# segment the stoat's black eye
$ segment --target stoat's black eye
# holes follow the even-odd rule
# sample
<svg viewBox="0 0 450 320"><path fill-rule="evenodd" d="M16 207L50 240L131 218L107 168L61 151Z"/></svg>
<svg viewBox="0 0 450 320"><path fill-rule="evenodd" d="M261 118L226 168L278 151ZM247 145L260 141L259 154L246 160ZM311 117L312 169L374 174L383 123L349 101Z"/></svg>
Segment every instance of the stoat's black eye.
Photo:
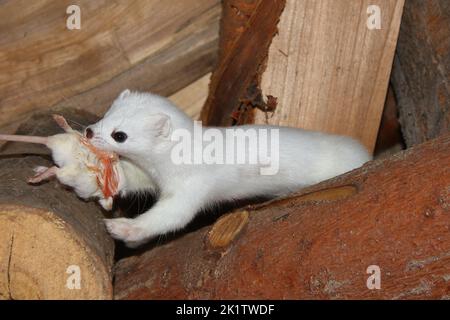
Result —
<svg viewBox="0 0 450 320"><path fill-rule="evenodd" d="M91 139L93 138L94 134L93 130L92 129L88 127L87 129L86 127L85 134L86 138Z"/></svg>
<svg viewBox="0 0 450 320"><path fill-rule="evenodd" d="M114 140L119 143L123 143L127 138L127 134L123 132L119 131L117 132L113 132L111 135Z"/></svg>

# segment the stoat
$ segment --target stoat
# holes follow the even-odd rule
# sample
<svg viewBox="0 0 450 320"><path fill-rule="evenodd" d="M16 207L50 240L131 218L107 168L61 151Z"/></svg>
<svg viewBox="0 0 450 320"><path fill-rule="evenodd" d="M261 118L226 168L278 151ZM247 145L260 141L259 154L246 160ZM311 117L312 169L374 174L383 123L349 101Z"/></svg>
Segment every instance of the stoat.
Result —
<svg viewBox="0 0 450 320"><path fill-rule="evenodd" d="M192 119L166 99L160 96L148 93L132 92L125 90L116 99L109 110L100 121L87 127L84 134L95 147L105 151L117 153L140 169L128 173L128 179L121 185L129 192L145 189L145 181L152 181L159 189L159 199L151 209L134 219L122 218L105 220L107 228L114 238L124 241L129 247L134 247L156 236L183 228L203 209L219 202L258 196L278 197L333 177L359 167L371 159L366 149L358 142L348 137L334 135L286 127L249 125L226 128L203 128L206 133L210 129L209 139L204 138L209 134L195 135L196 125ZM212 137L223 137L222 145L232 145L236 135L253 131L258 137L262 134L271 136L269 145L261 146L238 145L235 151L236 155L246 155L249 159L262 149L272 155L256 162L205 161L200 153L196 161L181 161L174 149L180 149L180 137L189 132L191 141L183 141L186 145L190 146L193 154L205 151L191 146L204 146L213 141ZM225 146L223 150L215 150L215 157L222 152L224 159L230 151ZM149 177L142 179L142 171Z"/></svg>

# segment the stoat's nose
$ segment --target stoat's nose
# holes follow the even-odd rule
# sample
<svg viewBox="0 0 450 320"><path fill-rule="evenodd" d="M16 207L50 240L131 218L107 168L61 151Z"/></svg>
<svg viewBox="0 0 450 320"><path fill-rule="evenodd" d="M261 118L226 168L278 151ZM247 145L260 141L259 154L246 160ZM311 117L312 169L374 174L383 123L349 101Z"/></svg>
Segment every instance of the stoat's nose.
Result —
<svg viewBox="0 0 450 320"><path fill-rule="evenodd" d="M86 127L85 134L86 138L91 139L93 138L94 134L93 130L92 129L88 127L87 129Z"/></svg>

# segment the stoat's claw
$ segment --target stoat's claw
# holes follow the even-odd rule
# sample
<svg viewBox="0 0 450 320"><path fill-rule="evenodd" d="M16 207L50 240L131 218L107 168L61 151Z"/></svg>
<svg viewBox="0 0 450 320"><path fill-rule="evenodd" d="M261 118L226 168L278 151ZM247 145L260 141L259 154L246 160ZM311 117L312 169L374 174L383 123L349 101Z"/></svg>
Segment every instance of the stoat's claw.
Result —
<svg viewBox="0 0 450 320"><path fill-rule="evenodd" d="M138 242L144 241L146 237L145 230L140 227L136 226L136 222L134 219L122 218L118 218L116 219L105 219L105 224L108 231L114 239L121 240L132 246L134 242L139 246Z"/></svg>

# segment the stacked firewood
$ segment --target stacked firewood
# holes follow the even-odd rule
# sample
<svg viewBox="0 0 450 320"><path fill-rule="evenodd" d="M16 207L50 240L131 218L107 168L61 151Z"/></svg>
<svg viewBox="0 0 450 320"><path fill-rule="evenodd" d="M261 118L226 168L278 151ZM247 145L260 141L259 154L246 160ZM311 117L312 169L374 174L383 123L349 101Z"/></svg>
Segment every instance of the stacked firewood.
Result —
<svg viewBox="0 0 450 320"><path fill-rule="evenodd" d="M409 149L390 157L376 160L359 169L281 199L241 208L223 216L214 223L181 236L168 243L149 247L123 259L114 258L114 244L102 224L105 214L97 204L82 201L55 181L36 186L25 184L33 166L49 164L48 150L9 142L0 149L0 299L59 299L72 298L111 299L226 298L230 299L279 298L378 298L395 299L448 297L450 186L450 78L450 6L446 0L419 1L247 0L213 0L106 2L78 1L83 14L79 31L66 29L66 1L41 0L24 12L14 1L1 2L0 58L0 131L45 136L58 132L49 115L57 111L81 126L97 121L122 89L149 91L167 96L194 118L200 118L205 125L276 124L348 135L362 141L370 151L393 138ZM395 125L379 125L382 118Z"/></svg>

